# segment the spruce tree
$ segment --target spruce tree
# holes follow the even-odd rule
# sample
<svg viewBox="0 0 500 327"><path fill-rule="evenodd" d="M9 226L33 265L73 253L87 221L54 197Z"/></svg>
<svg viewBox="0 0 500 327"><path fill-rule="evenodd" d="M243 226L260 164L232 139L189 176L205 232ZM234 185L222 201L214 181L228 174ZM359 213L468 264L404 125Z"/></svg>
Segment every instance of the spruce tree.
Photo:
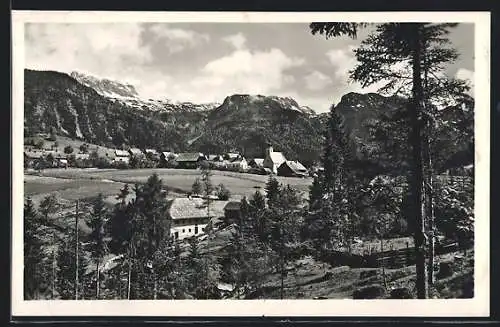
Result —
<svg viewBox="0 0 500 327"><path fill-rule="evenodd" d="M196 195L198 195L200 194L202 190L202 186L199 177L198 179L197 177L192 185L192 193Z"/></svg>
<svg viewBox="0 0 500 327"><path fill-rule="evenodd" d="M59 200L56 194L51 194L43 198L39 205L39 211L41 214L43 219L42 223L47 225L52 223L51 219L53 214L57 213L59 211L61 204L60 206Z"/></svg>
<svg viewBox="0 0 500 327"><path fill-rule="evenodd" d="M166 192L163 191L163 184L156 173L149 177L145 185L137 190L137 194L138 199L136 204L139 216L143 217L142 228L142 232L146 240L142 239L141 252L145 265L149 268L150 274L153 284L153 299L156 299L158 294L158 272L154 263L154 256L156 252L160 247L161 243L164 239L170 237L170 230L171 222L167 217L166 213L167 209Z"/></svg>
<svg viewBox="0 0 500 327"><path fill-rule="evenodd" d="M90 225L91 231L90 237L91 243L91 255L96 267L96 299L99 299L100 291L100 270L102 269L101 264L104 257L107 251L107 246L105 238L105 224L108 217L108 213L104 202L102 193L99 193L94 202L91 213Z"/></svg>
<svg viewBox="0 0 500 327"><path fill-rule="evenodd" d="M266 193L267 202L269 207L276 205L279 195L281 187L280 184L276 178L272 175L270 175L267 182L265 187Z"/></svg>
<svg viewBox="0 0 500 327"><path fill-rule="evenodd" d="M33 203L32 199L28 197L24 206L24 212L23 216L24 224L24 300L37 299L38 287L42 279L44 278L44 268L42 264L43 255L42 250L43 243L40 238L41 224L40 217Z"/></svg>

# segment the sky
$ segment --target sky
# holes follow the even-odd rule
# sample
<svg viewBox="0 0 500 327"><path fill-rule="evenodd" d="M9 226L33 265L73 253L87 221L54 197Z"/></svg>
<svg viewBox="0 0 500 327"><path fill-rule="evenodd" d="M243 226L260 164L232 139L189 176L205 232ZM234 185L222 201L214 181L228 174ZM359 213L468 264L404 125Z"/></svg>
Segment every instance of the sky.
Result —
<svg viewBox="0 0 500 327"><path fill-rule="evenodd" d="M301 105L309 106L317 112L325 112L347 92L377 92L376 86L364 88L348 80L348 72L357 64L352 52L371 31L365 30L355 40L345 37L326 40L323 36L311 34L308 25L303 23L81 23L26 23L25 28L25 68L39 70L52 70L69 73L75 71L132 84L142 97L178 101L189 101L197 103L222 102L226 96L233 94L255 94L293 97ZM459 24L448 37L460 53L459 59L446 67L445 74L473 81L474 71L474 24Z"/></svg>

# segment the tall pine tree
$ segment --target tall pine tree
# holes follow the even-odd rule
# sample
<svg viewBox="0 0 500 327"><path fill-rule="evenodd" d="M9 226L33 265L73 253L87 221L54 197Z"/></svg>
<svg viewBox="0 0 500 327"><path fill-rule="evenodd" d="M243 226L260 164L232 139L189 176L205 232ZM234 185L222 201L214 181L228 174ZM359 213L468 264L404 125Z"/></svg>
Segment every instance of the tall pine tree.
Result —
<svg viewBox="0 0 500 327"><path fill-rule="evenodd" d="M43 242L40 238L41 224L41 218L35 207L31 198L27 198L26 202L24 205L24 213L23 217L24 223L24 300L38 299L38 288L41 282L44 278L44 269L42 261L43 256L42 251Z"/></svg>
<svg viewBox="0 0 500 327"><path fill-rule="evenodd" d="M100 273L102 261L107 251L107 246L105 238L105 224L108 218L108 213L104 202L102 193L99 193L94 202L91 213L90 226L91 230L92 230L90 235L91 253L92 258L96 266L96 299L99 299L100 293L100 284L101 278Z"/></svg>

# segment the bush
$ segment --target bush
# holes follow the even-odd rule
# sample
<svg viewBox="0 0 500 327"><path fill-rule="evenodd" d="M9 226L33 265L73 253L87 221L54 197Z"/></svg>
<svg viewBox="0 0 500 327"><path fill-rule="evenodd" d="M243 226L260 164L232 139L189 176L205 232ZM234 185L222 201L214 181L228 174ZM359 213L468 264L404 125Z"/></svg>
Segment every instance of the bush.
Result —
<svg viewBox="0 0 500 327"><path fill-rule="evenodd" d="M385 295L386 291L384 287L380 285L377 284L375 285L368 286L354 291L353 294L353 299L372 299L383 298Z"/></svg>
<svg viewBox="0 0 500 327"><path fill-rule="evenodd" d="M87 153L88 151L88 146L85 142L84 144L80 145L79 149L81 153Z"/></svg>
<svg viewBox="0 0 500 327"><path fill-rule="evenodd" d="M43 149L44 145L44 140L42 139L34 139L33 142L34 147L37 149Z"/></svg>
<svg viewBox="0 0 500 327"><path fill-rule="evenodd" d="M69 154L73 153L74 151L74 149L70 146L69 145L64 148L64 153Z"/></svg>
<svg viewBox="0 0 500 327"><path fill-rule="evenodd" d="M216 193L217 196L219 200L227 201L230 197L231 195L229 190L221 183L217 188Z"/></svg>
<svg viewBox="0 0 500 327"><path fill-rule="evenodd" d="M440 262L439 267L439 271L436 276L439 280L440 279L446 278L452 276L453 273L452 264L451 262Z"/></svg>
<svg viewBox="0 0 500 327"><path fill-rule="evenodd" d="M390 297L388 298L395 299L412 299L413 297L412 293L411 292L408 288L404 287L399 288L393 289L390 293Z"/></svg>
<svg viewBox="0 0 500 327"><path fill-rule="evenodd" d="M129 165L125 162L121 161L114 163L114 167L117 169L128 169L129 167Z"/></svg>
<svg viewBox="0 0 500 327"><path fill-rule="evenodd" d="M94 166L101 169L106 168L111 168L112 166L110 162L104 158L100 157L94 161Z"/></svg>

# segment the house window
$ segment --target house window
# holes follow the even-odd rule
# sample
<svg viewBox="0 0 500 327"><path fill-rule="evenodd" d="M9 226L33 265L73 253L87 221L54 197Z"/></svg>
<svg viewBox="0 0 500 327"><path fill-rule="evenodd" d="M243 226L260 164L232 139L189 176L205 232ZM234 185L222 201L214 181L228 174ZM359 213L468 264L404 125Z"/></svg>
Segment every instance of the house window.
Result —
<svg viewBox="0 0 500 327"><path fill-rule="evenodd" d="M182 233L185 233L185 229L182 229Z"/></svg>
<svg viewBox="0 0 500 327"><path fill-rule="evenodd" d="M189 229L189 233L191 233L191 229Z"/></svg>
<svg viewBox="0 0 500 327"><path fill-rule="evenodd" d="M198 226L195 226L195 234L198 234Z"/></svg>
<svg viewBox="0 0 500 327"><path fill-rule="evenodd" d="M175 232L175 239L178 239L179 237L179 232Z"/></svg>

